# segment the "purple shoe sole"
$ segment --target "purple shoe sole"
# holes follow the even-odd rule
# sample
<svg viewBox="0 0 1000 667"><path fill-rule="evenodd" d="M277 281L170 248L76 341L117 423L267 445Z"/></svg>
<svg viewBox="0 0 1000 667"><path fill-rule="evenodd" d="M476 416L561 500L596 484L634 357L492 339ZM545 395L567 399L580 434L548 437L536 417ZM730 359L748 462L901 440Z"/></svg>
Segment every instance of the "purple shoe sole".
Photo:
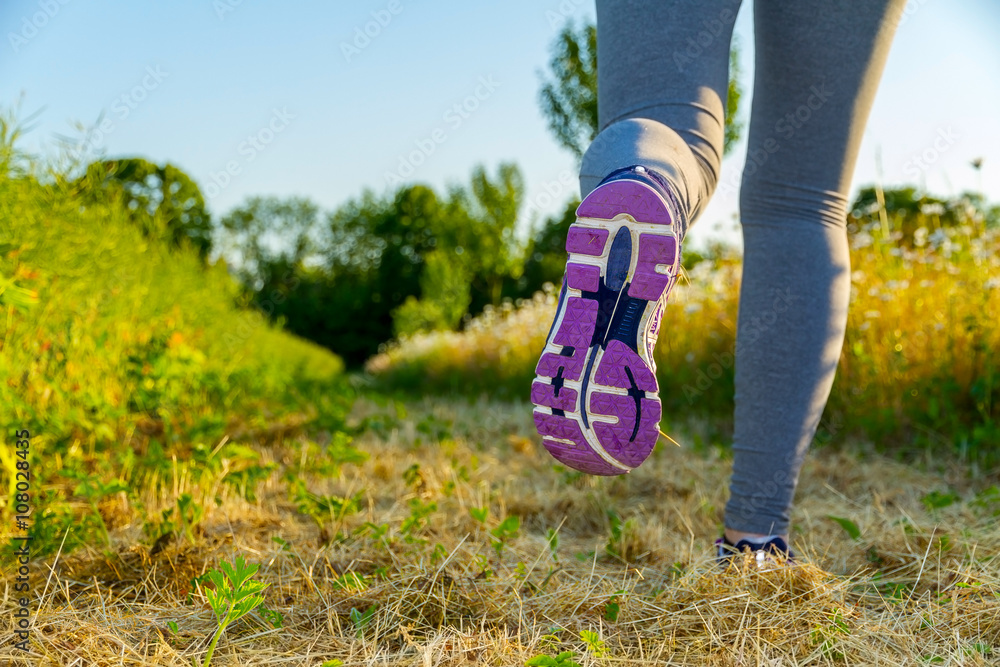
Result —
<svg viewBox="0 0 1000 667"><path fill-rule="evenodd" d="M557 312L531 388L535 423L547 450L561 463L588 474L615 475L629 472L647 459L657 440L661 410L652 352L666 298L678 275L679 251L671 205L644 174L635 172L627 177L606 181L586 197L577 210L577 221L569 229L566 245L568 260Z"/></svg>

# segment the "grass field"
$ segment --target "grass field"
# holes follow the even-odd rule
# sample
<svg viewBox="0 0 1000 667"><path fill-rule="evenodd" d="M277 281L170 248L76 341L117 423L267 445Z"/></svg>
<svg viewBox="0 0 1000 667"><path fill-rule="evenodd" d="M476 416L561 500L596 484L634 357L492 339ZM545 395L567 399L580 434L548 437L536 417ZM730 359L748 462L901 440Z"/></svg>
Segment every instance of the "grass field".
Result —
<svg viewBox="0 0 1000 667"><path fill-rule="evenodd" d="M187 665L203 656L214 627L211 611L191 586L191 579L239 553L260 565L267 606L285 617L279 629L252 615L229 627L212 664L227 665L380 665L523 665L534 656L549 655L555 664L605 665L994 664L1000 647L1000 492L973 481L945 458L928 460L926 471L855 451L820 449L804 468L792 544L804 557L801 566L763 573L749 567L722 572L712 563L710 542L719 534L728 460L721 449L659 446L650 461L629 476L611 479L579 476L554 466L537 441L527 407L519 403L427 401L402 405L361 400L349 423L364 430L353 444L369 456L330 475L334 453L321 454L307 434L278 434L246 443L279 466L250 502L232 493L205 509L192 543L182 539L151 555L137 523L114 520L121 498L106 507L115 542L111 551L95 545L37 562L39 603L35 634L38 657L23 662L5 644L0 655L10 665ZM357 505L325 514L318 523L299 510L280 478L289 470L318 496L346 499L358 494ZM830 515L855 524L861 535L855 540ZM174 479L176 493L189 488L185 479Z"/></svg>
<svg viewBox="0 0 1000 667"><path fill-rule="evenodd" d="M659 363L702 393L665 396L666 428L683 446L661 444L647 463L624 478L591 478L559 466L540 448L529 405L516 399L527 388L552 306L551 294L471 322L465 332L414 337L371 360L368 375L345 375L338 356L284 332L250 309L222 263L204 266L190 249L174 249L138 229L120 200L82 196L81 184L14 151L9 125L0 122L0 421L7 430L0 444L3 597L0 601L0 665L302 665L312 667L399 665L615 665L996 664L1000 645L1000 474L996 467L997 231L970 223L894 253L887 234L855 245L860 261L881 256L881 271L856 272L852 328L831 406L832 417L801 479L791 541L801 564L763 572L747 565L723 572L712 560L712 541L720 534L729 462L725 435L732 366L719 358L731 344L737 265L730 255L699 264L667 313L693 325L660 340ZM248 594L244 609L223 606L229 563L258 566L236 589ZM31 557L18 563L18 515L30 513ZM31 610L26 655L14 643L21 608ZM29 430L30 449L14 433Z"/></svg>

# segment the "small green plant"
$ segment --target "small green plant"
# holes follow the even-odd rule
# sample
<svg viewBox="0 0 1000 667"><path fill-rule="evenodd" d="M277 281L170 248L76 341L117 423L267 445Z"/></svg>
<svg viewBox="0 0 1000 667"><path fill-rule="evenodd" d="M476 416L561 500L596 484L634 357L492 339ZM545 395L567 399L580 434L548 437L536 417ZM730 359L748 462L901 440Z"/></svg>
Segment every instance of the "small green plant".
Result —
<svg viewBox="0 0 1000 667"><path fill-rule="evenodd" d="M605 620L612 622L616 621L620 612L620 605L617 601L614 597L606 603L604 616Z"/></svg>
<svg viewBox="0 0 1000 667"><path fill-rule="evenodd" d="M848 519L829 515L825 517L837 523L850 536L852 540L859 540L861 536L861 530L854 522Z"/></svg>
<svg viewBox="0 0 1000 667"><path fill-rule="evenodd" d="M261 605L257 607L256 612L267 622L275 628L280 628L283 626L284 616L279 612L266 608Z"/></svg>
<svg viewBox="0 0 1000 667"><path fill-rule="evenodd" d="M975 497L970 504L974 507L991 512L994 517L1000 515L1000 487L993 485L977 493Z"/></svg>
<svg viewBox="0 0 1000 667"><path fill-rule="evenodd" d="M360 492L350 497L342 497L331 495L319 495L308 491L304 482L297 478L288 478L290 496L296 502L299 512L313 519L320 531L320 540L324 545L331 540L327 527L328 522L336 522L338 527L335 536L338 540L342 538L339 528L345 518L358 511L364 492Z"/></svg>
<svg viewBox="0 0 1000 667"><path fill-rule="evenodd" d="M368 587L367 581L365 577L354 572L346 572L332 581L333 586L339 589L360 592L364 590Z"/></svg>
<svg viewBox="0 0 1000 667"><path fill-rule="evenodd" d="M607 653L607 649L604 641L600 639L599 635L594 632L585 630L580 632L580 638L585 644L587 652L598 658L604 657Z"/></svg>
<svg viewBox="0 0 1000 667"><path fill-rule="evenodd" d="M299 462L299 474L310 472L321 477L332 477L337 476L344 464L362 464L368 459L368 455L352 446L353 438L349 435L341 431L336 431L331 434L330 440L324 447L312 440L304 439L299 442L297 449L297 458Z"/></svg>
<svg viewBox="0 0 1000 667"><path fill-rule="evenodd" d="M604 619L610 622L616 622L621 609L621 605L620 598L627 592L624 590L619 590L609 599L605 606L605 610Z"/></svg>
<svg viewBox="0 0 1000 667"><path fill-rule="evenodd" d="M476 577L478 579L488 579L492 576L493 572L489 565L489 561L487 557L481 554L476 556L476 562L479 572Z"/></svg>
<svg viewBox="0 0 1000 667"><path fill-rule="evenodd" d="M988 656L993 652L991 645L980 642L978 642L964 649L964 654L969 655L978 654L982 656Z"/></svg>
<svg viewBox="0 0 1000 667"><path fill-rule="evenodd" d="M366 522L354 530L354 535L360 537L368 534L374 541L382 541L387 539L389 528L388 523L375 524L371 522ZM390 537L388 541L393 541Z"/></svg>
<svg viewBox="0 0 1000 667"><path fill-rule="evenodd" d="M825 656L835 660L843 660L844 654L838 650L839 638L845 635L850 635L850 627L844 619L840 609L836 609L830 619L829 626L816 628L809 634L813 645L819 645L821 653Z"/></svg>
<svg viewBox="0 0 1000 667"><path fill-rule="evenodd" d="M431 556L431 560L434 564L443 560L448 557L448 552L446 548L440 543L436 543L432 551Z"/></svg>
<svg viewBox="0 0 1000 667"><path fill-rule="evenodd" d="M982 582L955 582L955 588L974 589L972 590L978 589L982 586Z"/></svg>
<svg viewBox="0 0 1000 667"><path fill-rule="evenodd" d="M162 510L158 518L144 522L143 531L148 538L154 542L154 550L157 551L174 536L182 536L194 545L196 540L194 531L204 518L204 508L194 500L190 493L185 493L176 499L175 505Z"/></svg>
<svg viewBox="0 0 1000 667"><path fill-rule="evenodd" d="M627 559L634 554L634 549L631 545L634 541L634 537L638 528L638 524L635 518L631 517L624 521L620 517L613 509L608 509L607 514L610 526L610 534L605 546L605 551L608 555L616 558Z"/></svg>
<svg viewBox="0 0 1000 667"><path fill-rule="evenodd" d="M93 515L96 519L102 531L104 539L109 549L113 548L111 538L98 506L99 501L106 497L122 491L128 491L128 486L119 480L115 480L106 483L94 477L88 477L74 488L74 495L82 496L87 499Z"/></svg>
<svg viewBox="0 0 1000 667"><path fill-rule="evenodd" d="M563 651L554 656L544 655L539 655L531 658L525 663L526 667L581 667L580 663L575 661L575 653L571 651Z"/></svg>
<svg viewBox="0 0 1000 667"><path fill-rule="evenodd" d="M472 507L469 508L469 513L472 518L484 526L489 515L489 506L485 506L480 508Z"/></svg>
<svg viewBox="0 0 1000 667"><path fill-rule="evenodd" d="M230 472L223 478L223 482L233 487L241 497L250 502L256 502L257 498L256 493L259 486L267 480L278 467L278 463L270 462L263 465L252 464Z"/></svg>
<svg viewBox="0 0 1000 667"><path fill-rule="evenodd" d="M944 492L936 491L932 491L921 498L920 500L929 511L932 511L945 508L959 501L960 497L955 493L951 491Z"/></svg>
<svg viewBox="0 0 1000 667"><path fill-rule="evenodd" d="M882 581L881 573L877 573L872 577L872 581L876 590L884 600L893 604L900 604L909 598L912 594L912 584L902 582Z"/></svg>
<svg viewBox="0 0 1000 667"><path fill-rule="evenodd" d="M377 604L373 604L363 612L355 608L352 608L349 615L350 619L356 630L356 636L359 638L363 636L364 630L371 621L377 608Z"/></svg>
<svg viewBox="0 0 1000 667"><path fill-rule="evenodd" d="M459 464L458 459L454 457L452 457L450 462L452 470L460 481L467 482L471 479L468 468L464 465Z"/></svg>
<svg viewBox="0 0 1000 667"><path fill-rule="evenodd" d="M258 570L259 564L246 564L242 556L237 556L232 566L223 560L219 566L220 570L212 570L201 578L202 582L206 580L214 585L214 589L206 589L204 594L216 617L218 628L211 642L202 667L208 667L217 644L227 626L261 606L264 601L262 593L270 584L251 580Z"/></svg>
<svg viewBox="0 0 1000 667"><path fill-rule="evenodd" d="M426 414L416 425L416 431L421 434L428 437L433 442L439 442L452 437L452 421L439 418L431 414ZM416 446L422 444L422 439L418 437L415 442Z"/></svg>
<svg viewBox="0 0 1000 667"><path fill-rule="evenodd" d="M427 540L415 536L427 523L427 517L433 512L437 510L437 505L434 501L423 502L416 498L409 500L409 506L411 510L410 515L402 521L400 528L400 532L405 536L405 540L410 543L423 543Z"/></svg>
<svg viewBox="0 0 1000 667"><path fill-rule="evenodd" d="M549 528L547 531L547 544L553 559L558 564L558 555L557 551L559 542L558 533L555 529Z"/></svg>
<svg viewBox="0 0 1000 667"><path fill-rule="evenodd" d="M517 536L519 532L519 519L515 516L508 516L495 528L490 531L493 536L492 545L498 556L501 556L503 549L507 542Z"/></svg>
<svg viewBox="0 0 1000 667"><path fill-rule="evenodd" d="M194 528L201 522L204 516L204 508L198 503L194 501L191 493L184 493L176 500L180 525L180 531L191 544L195 544L195 538L193 532Z"/></svg>
<svg viewBox="0 0 1000 667"><path fill-rule="evenodd" d="M412 487L418 491L426 485L425 480L418 463L414 463L405 470L403 474L403 480L408 487Z"/></svg>
<svg viewBox="0 0 1000 667"><path fill-rule="evenodd" d="M387 411L367 416L361 422L356 429L358 433L367 431L373 433L384 440L388 440L394 432L400 429L407 415L407 411L402 403L390 400L387 407Z"/></svg>

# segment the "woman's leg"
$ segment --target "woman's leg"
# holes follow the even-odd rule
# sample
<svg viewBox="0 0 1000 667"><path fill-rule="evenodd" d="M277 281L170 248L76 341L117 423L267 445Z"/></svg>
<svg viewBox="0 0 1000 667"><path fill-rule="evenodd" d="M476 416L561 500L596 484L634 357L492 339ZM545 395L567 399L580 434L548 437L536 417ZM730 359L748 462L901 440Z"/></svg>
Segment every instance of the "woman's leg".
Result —
<svg viewBox="0 0 1000 667"><path fill-rule="evenodd" d="M802 460L816 432L832 383L843 341L850 290L850 265L846 227L848 192L864 127L905 0L871 0L864 2L791 2L784 0L755 0L755 78L747 161L743 176L740 203L744 242L744 261L736 348L734 466L724 523L731 542L746 534L787 536L790 509Z"/></svg>
<svg viewBox="0 0 1000 667"><path fill-rule="evenodd" d="M653 168L668 178L680 201L682 234L706 204L718 181L723 148L730 40L740 0L683 0L668 2L661 0L597 0L598 57L598 108L601 131L586 153L581 164L581 195L584 199L606 175L618 169L638 164Z"/></svg>
<svg viewBox="0 0 1000 667"><path fill-rule="evenodd" d="M603 130L586 152L580 169L583 198L567 237L567 268L552 327L540 356L531 390L535 422L547 450L562 463L591 474L620 475L640 465L656 444L661 409L652 353L666 300L677 277L680 240L717 183L723 143L729 44L739 0L623 1L598 0L599 115Z"/></svg>

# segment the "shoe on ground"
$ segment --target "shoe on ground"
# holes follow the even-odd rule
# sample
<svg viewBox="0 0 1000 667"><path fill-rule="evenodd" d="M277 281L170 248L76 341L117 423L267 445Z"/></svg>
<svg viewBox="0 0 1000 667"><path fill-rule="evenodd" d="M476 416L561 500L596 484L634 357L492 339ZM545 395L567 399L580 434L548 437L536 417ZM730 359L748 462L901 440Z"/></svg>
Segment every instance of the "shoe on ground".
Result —
<svg viewBox="0 0 1000 667"><path fill-rule="evenodd" d="M724 537L716 540L716 558L721 567L726 567L740 560L742 554L750 553L757 568L763 570L795 562L795 554L781 537L774 536L769 539L758 542L745 539L740 540L734 544Z"/></svg>

